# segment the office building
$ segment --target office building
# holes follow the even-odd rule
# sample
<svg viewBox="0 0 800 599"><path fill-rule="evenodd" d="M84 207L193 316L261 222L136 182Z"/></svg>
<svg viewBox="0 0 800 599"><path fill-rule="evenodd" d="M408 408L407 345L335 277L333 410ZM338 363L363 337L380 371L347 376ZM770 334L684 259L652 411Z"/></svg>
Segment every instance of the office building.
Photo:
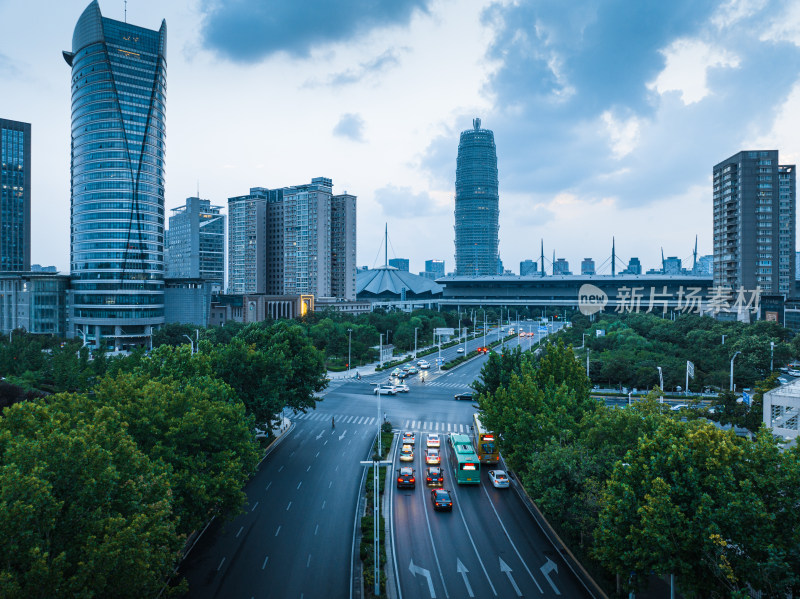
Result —
<svg viewBox="0 0 800 599"><path fill-rule="evenodd" d="M592 275L596 274L595 271L595 262L590 258L584 258L581 263L581 275Z"/></svg>
<svg viewBox="0 0 800 599"><path fill-rule="evenodd" d="M706 276L713 276L713 255L705 255L698 258L692 270L691 274L695 275Z"/></svg>
<svg viewBox="0 0 800 599"><path fill-rule="evenodd" d="M10 272L29 271L31 264L31 124L0 118L0 272Z"/></svg>
<svg viewBox="0 0 800 599"><path fill-rule="evenodd" d="M713 167L714 250L713 273L714 286L736 290L760 288L764 294L794 294L795 263L796 175L794 165L780 165L778 150L741 151Z"/></svg>
<svg viewBox="0 0 800 599"><path fill-rule="evenodd" d="M632 257L629 261L627 266L620 274L642 275L642 267L640 261L637 257Z"/></svg>
<svg viewBox="0 0 800 599"><path fill-rule="evenodd" d="M432 279L440 278L445 276L445 264L444 260L433 259L431 260L425 260L425 272L432 273Z"/></svg>
<svg viewBox="0 0 800 599"><path fill-rule="evenodd" d="M525 276L534 275L538 274L538 263L533 260L528 259L520 262L520 276Z"/></svg>
<svg viewBox="0 0 800 599"><path fill-rule="evenodd" d="M569 263L566 259L558 258L553 264L553 275L570 275L572 274L569 269Z"/></svg>
<svg viewBox="0 0 800 599"><path fill-rule="evenodd" d="M172 215L169 219L169 228L166 234L168 255L166 273L167 278L200 279L216 285L221 292L224 281L224 265L226 217L221 212L222 206L212 206L210 200L191 197L186 199L186 205L172 209Z"/></svg>
<svg viewBox="0 0 800 599"><path fill-rule="evenodd" d="M394 258L388 260L388 265L390 266L406 272L410 272L410 267L409 260L401 258Z"/></svg>
<svg viewBox="0 0 800 599"><path fill-rule="evenodd" d="M473 119L473 129L462 131L458 148L455 190L455 274L461 276L471 276L494 275L503 269L499 264L499 203L497 159L493 131L481 128L481 119Z"/></svg>
<svg viewBox="0 0 800 599"><path fill-rule="evenodd" d="M166 72L166 22L156 31L103 17L96 0L87 7L75 26L71 50L62 53L72 70L71 197L71 293L70 336L83 335L89 343L121 349L149 343L153 330L164 324L164 176Z"/></svg>
<svg viewBox="0 0 800 599"><path fill-rule="evenodd" d="M249 195L228 198L228 271L227 294L266 293L266 197L259 188L251 188Z"/></svg>
<svg viewBox="0 0 800 599"><path fill-rule="evenodd" d="M50 272L25 272L23 273L0 273L0 333L6 335L17 329L36 334L48 334L65 338L67 329L67 301L69 285L69 276Z"/></svg>
<svg viewBox="0 0 800 599"><path fill-rule="evenodd" d="M356 235L357 231L356 212L356 196L345 193L331 196L331 260L331 291L330 295L334 298L355 301L356 297ZM406 272L408 269L408 261L406 261Z"/></svg>
<svg viewBox="0 0 800 599"><path fill-rule="evenodd" d="M675 257L668 257L663 260L663 264L662 266L664 274L671 274L675 275L683 273L682 264L682 259Z"/></svg>

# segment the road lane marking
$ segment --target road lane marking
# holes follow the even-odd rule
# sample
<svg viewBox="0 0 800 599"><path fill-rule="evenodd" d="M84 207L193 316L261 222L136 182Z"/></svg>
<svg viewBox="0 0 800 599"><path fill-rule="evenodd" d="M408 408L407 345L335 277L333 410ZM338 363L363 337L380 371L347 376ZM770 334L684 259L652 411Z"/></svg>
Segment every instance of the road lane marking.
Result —
<svg viewBox="0 0 800 599"><path fill-rule="evenodd" d="M272 483L272 480L267 486L265 489L265 492L268 491Z"/></svg>
<svg viewBox="0 0 800 599"><path fill-rule="evenodd" d="M508 577L518 597L523 596L511 573L511 568L499 557L500 570L505 573Z"/></svg>
<svg viewBox="0 0 800 599"><path fill-rule="evenodd" d="M465 585L467 590L470 597L474 597L473 591L467 577L468 570L461 561L457 557L457 572L461 574Z"/></svg>
<svg viewBox="0 0 800 599"><path fill-rule="evenodd" d="M327 445L328 441L327 439L325 440L323 445Z"/></svg>
<svg viewBox="0 0 800 599"><path fill-rule="evenodd" d="M311 557L311 554L308 555L307 564L307 569L310 565Z"/></svg>
<svg viewBox="0 0 800 599"><path fill-rule="evenodd" d="M430 594L432 599L436 599L436 596L432 581L431 575L429 570L417 566L413 563L413 559L411 559L409 567L410 572L416 577L417 574L424 576L427 580Z"/></svg>
<svg viewBox="0 0 800 599"><path fill-rule="evenodd" d="M320 525L316 525L314 535L316 536L318 532L319 526Z"/></svg>
<svg viewBox="0 0 800 599"><path fill-rule="evenodd" d="M244 527L242 526L236 534L235 537L238 538L241 533L242 532Z"/></svg>
<svg viewBox="0 0 800 599"><path fill-rule="evenodd" d="M264 570L269 558L270 557L266 556L261 569Z"/></svg>
<svg viewBox="0 0 800 599"><path fill-rule="evenodd" d="M227 558L223 557L219 565L218 566L217 571L221 571L220 570L226 559Z"/></svg>
<svg viewBox="0 0 800 599"><path fill-rule="evenodd" d="M558 568L556 563L551 560L548 555L547 561L540 569L543 575L553 589L556 595L561 595L560 591L550 577L550 572L554 570L557 575L558 573Z"/></svg>
<svg viewBox="0 0 800 599"><path fill-rule="evenodd" d="M255 511L256 507L258 506L259 502L257 501L253 506L251 510L252 511L250 512Z"/></svg>
<svg viewBox="0 0 800 599"><path fill-rule="evenodd" d="M278 472L281 472L283 470L284 466L282 465L281 465L278 470Z"/></svg>
<svg viewBox="0 0 800 599"><path fill-rule="evenodd" d="M298 491L301 486L302 484L302 481L300 481L297 486L296 488Z"/></svg>
<svg viewBox="0 0 800 599"><path fill-rule="evenodd" d="M315 458L317 458L319 456L320 452L319 451L315 454Z"/></svg>
<svg viewBox="0 0 800 599"><path fill-rule="evenodd" d="M332 486L332 482L334 481L330 481L329 484L329 490Z"/></svg>
<svg viewBox="0 0 800 599"><path fill-rule="evenodd" d="M289 510L292 504L292 502L290 501L287 506L286 511L290 511Z"/></svg>
<svg viewBox="0 0 800 599"><path fill-rule="evenodd" d="M276 537L277 537L280 531L281 527L281 525L279 525L276 531L275 536Z"/></svg>
<svg viewBox="0 0 800 599"><path fill-rule="evenodd" d="M311 466L309 465L307 468L306 472L307 470L307 472L310 471Z"/></svg>
<svg viewBox="0 0 800 599"><path fill-rule="evenodd" d="M495 515L499 523L510 543L520 561L523 565L542 594L543 590L523 559L516 546L512 540L497 511L486 487L482 485L483 490L487 497Z"/></svg>
<svg viewBox="0 0 800 599"><path fill-rule="evenodd" d="M322 508L320 509L324 510L326 505L326 501L324 499L322 506Z"/></svg>

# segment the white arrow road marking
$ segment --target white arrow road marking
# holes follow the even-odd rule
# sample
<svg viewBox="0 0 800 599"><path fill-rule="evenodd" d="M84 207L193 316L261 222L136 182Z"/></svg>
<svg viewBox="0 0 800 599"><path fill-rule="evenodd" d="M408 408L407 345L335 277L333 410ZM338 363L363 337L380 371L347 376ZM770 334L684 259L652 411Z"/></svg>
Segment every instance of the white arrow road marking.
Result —
<svg viewBox="0 0 800 599"><path fill-rule="evenodd" d="M543 575L547 580L550 585L553 589L556 595L560 595L561 594L559 590L551 579L550 576L550 572L555 571L556 574L558 574L558 569L557 564L548 557L546 562L540 569Z"/></svg>
<svg viewBox="0 0 800 599"><path fill-rule="evenodd" d="M500 567L501 571L505 573L508 577L518 597L523 596L513 577L511 573L511 568L499 557Z"/></svg>
<svg viewBox="0 0 800 599"><path fill-rule="evenodd" d="M414 576L418 574L424 576L427 580L430 594L432 599L435 599L436 595L434 589L431 577L430 571L415 565L414 566L413 559L410 562L409 569Z"/></svg>
<svg viewBox="0 0 800 599"><path fill-rule="evenodd" d="M467 577L468 570L461 561L457 557L457 571L461 574L470 597L475 597L473 592L470 584Z"/></svg>
<svg viewBox="0 0 800 599"><path fill-rule="evenodd" d="M345 436L347 431L346 430L341 434L343 435L339 436L339 440L342 440Z"/></svg>

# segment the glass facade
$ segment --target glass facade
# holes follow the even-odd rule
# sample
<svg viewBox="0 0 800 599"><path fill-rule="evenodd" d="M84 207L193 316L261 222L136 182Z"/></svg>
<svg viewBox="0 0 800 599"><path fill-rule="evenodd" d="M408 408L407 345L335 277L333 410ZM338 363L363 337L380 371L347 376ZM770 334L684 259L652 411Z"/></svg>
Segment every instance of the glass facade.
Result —
<svg viewBox="0 0 800 599"><path fill-rule="evenodd" d="M95 345L113 345L115 350L146 343L153 330L164 323L164 172L166 76L166 22L156 31L102 17L96 0L85 9L75 28L71 52L64 52L65 59L72 68L71 193L71 276L72 293L71 334L84 335Z"/></svg>
<svg viewBox="0 0 800 599"><path fill-rule="evenodd" d="M477 118L473 120L473 129L461 132L457 158L455 206L455 245L456 275L467 276L496 275L498 269L499 219L498 173L496 152L493 131L480 128L481 120Z"/></svg>
<svg viewBox="0 0 800 599"><path fill-rule="evenodd" d="M0 118L0 272L23 271L30 271L31 230L30 226L31 196L31 124Z"/></svg>

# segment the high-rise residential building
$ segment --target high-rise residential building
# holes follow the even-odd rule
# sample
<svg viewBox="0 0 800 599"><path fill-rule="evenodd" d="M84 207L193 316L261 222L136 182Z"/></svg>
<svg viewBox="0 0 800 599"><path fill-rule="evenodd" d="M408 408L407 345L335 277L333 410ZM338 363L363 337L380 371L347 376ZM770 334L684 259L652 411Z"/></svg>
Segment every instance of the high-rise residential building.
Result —
<svg viewBox="0 0 800 599"><path fill-rule="evenodd" d="M289 295L306 294L327 297L331 296L331 212L332 180L324 177L316 177L308 184L295 186L284 189L284 293Z"/></svg>
<svg viewBox="0 0 800 599"><path fill-rule="evenodd" d="M402 271L410 272L410 264L408 259L400 258L394 258L388 260L388 265Z"/></svg>
<svg viewBox="0 0 800 599"><path fill-rule="evenodd" d="M433 260L425 260L425 272L429 272L433 274L433 279L444 277L445 275L445 264L444 260L431 259Z"/></svg>
<svg viewBox="0 0 800 599"><path fill-rule="evenodd" d="M156 31L103 17L95 0L84 11L74 29L71 51L62 52L71 69L72 118L71 141L71 292L70 336L81 335L96 346L114 345L115 350L148 343L154 329L164 324L164 175L166 76L166 22Z"/></svg>
<svg viewBox="0 0 800 599"><path fill-rule="evenodd" d="M592 275L596 274L595 263L593 259L589 258L584 258L581 263L581 275Z"/></svg>
<svg viewBox="0 0 800 599"><path fill-rule="evenodd" d="M356 235L357 231L356 212L356 196L345 193L331 196L331 296L352 301L356 300ZM408 270L408 261L406 261L406 270Z"/></svg>
<svg viewBox="0 0 800 599"><path fill-rule="evenodd" d="M713 279L715 287L752 290L758 287L766 294L793 294L795 275L796 165L780 165L778 150L755 151L741 151L713 167L714 250Z"/></svg>
<svg viewBox="0 0 800 599"><path fill-rule="evenodd" d="M31 124L0 118L0 272L29 271L31 266Z"/></svg>
<svg viewBox="0 0 800 599"><path fill-rule="evenodd" d="M538 273L538 263L533 260L528 259L520 262L520 276L534 275Z"/></svg>
<svg viewBox="0 0 800 599"><path fill-rule="evenodd" d="M267 190L260 188L251 188L249 195L228 198L228 271L227 292L231 294L266 293L267 233L266 217L267 209Z"/></svg>
<svg viewBox="0 0 800 599"><path fill-rule="evenodd" d="M481 129L481 120L477 117L473 122L473 129L462 131L458 148L455 190L455 274L461 276L495 275L498 271L499 219L498 171L495 141L492 130Z"/></svg>
<svg viewBox="0 0 800 599"><path fill-rule="evenodd" d="M224 283L225 230L226 218L221 212L222 206L212 206L210 200L191 197L186 199L186 205L172 209L172 215L169 219L169 228L166 235L168 254L166 276L173 278L188 278L201 279L219 285L220 291Z"/></svg>

